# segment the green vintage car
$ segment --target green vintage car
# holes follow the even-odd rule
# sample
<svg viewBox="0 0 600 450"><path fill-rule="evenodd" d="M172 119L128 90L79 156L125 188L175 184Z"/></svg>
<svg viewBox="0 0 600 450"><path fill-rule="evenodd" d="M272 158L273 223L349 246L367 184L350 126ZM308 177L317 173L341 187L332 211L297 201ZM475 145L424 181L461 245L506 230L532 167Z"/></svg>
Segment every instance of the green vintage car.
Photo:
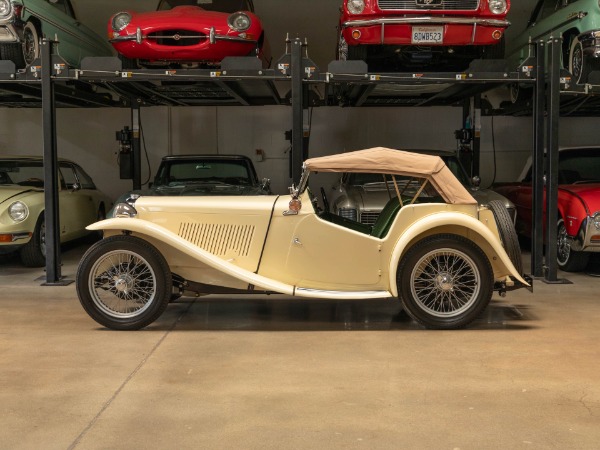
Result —
<svg viewBox="0 0 600 450"><path fill-rule="evenodd" d="M17 156L2 156L0 160L0 255L19 251L23 265L30 267L44 266L45 262L44 179L43 161L41 157ZM59 194L60 240L65 242L91 234L85 227L97 220L105 217L112 204L109 198L98 190L89 175L78 165L68 160L59 159Z"/></svg>
<svg viewBox="0 0 600 450"><path fill-rule="evenodd" d="M113 54L112 47L103 39L83 24L76 18L74 10L70 0L0 0L0 59L13 61L18 70L29 65L40 56L40 38L45 37L53 39L57 37L59 42L55 47L54 52L60 55L71 67L79 67L81 60L87 56L109 56Z"/></svg>
<svg viewBox="0 0 600 450"><path fill-rule="evenodd" d="M508 43L506 55L509 62L516 67L528 57L529 53L528 43L530 39L534 41L547 40L550 36L563 38L562 51L562 67L570 71L573 76L573 81L579 84L588 83L588 77L593 70L600 70L600 5L598 0L539 0L532 13L525 31Z"/></svg>

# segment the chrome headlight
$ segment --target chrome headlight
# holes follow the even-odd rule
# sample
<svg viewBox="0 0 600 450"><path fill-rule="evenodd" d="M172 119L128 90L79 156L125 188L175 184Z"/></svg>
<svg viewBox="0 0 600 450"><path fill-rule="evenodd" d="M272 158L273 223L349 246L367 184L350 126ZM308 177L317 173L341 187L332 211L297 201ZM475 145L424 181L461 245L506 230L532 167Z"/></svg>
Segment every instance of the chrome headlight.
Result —
<svg viewBox="0 0 600 450"><path fill-rule="evenodd" d="M506 12L507 10L507 4L506 0L488 0L488 4L490 11L494 14L502 14Z"/></svg>
<svg viewBox="0 0 600 450"><path fill-rule="evenodd" d="M113 16L111 25L112 25L113 30L117 31L121 31L122 30L129 24L131 20L131 16L129 13L125 12L120 12Z"/></svg>
<svg viewBox="0 0 600 450"><path fill-rule="evenodd" d="M233 30L238 32L242 32L248 30L251 25L251 21L250 17L246 14L242 12L238 12L231 14L228 18L228 26Z"/></svg>
<svg viewBox="0 0 600 450"><path fill-rule="evenodd" d="M113 216L120 218L133 218L137 216L137 210L131 205L127 203L120 203L114 206L114 212Z"/></svg>
<svg viewBox="0 0 600 450"><path fill-rule="evenodd" d="M13 11L13 8L11 3L10 0L0 0L0 17L7 17L11 15Z"/></svg>
<svg viewBox="0 0 600 450"><path fill-rule="evenodd" d="M352 14L360 14L363 12L365 5L364 0L347 0L347 7L348 11Z"/></svg>
<svg viewBox="0 0 600 450"><path fill-rule="evenodd" d="M28 208L26 204L20 201L16 201L9 206L8 211L10 218L14 221L18 223L24 221L29 216L29 212Z"/></svg>
<svg viewBox="0 0 600 450"><path fill-rule="evenodd" d="M600 212L596 212L592 218L592 222L596 230L600 230Z"/></svg>

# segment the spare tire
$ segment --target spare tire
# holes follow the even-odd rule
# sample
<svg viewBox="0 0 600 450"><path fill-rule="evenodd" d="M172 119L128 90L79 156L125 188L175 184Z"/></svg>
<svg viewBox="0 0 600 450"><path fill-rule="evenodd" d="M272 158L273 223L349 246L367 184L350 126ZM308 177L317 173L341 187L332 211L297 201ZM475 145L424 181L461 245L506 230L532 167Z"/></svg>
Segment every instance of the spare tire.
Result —
<svg viewBox="0 0 600 450"><path fill-rule="evenodd" d="M511 218L503 202L499 200L493 200L489 202L488 206L492 211L494 215L502 244L515 268L521 276L523 273L523 266L520 248L516 231Z"/></svg>

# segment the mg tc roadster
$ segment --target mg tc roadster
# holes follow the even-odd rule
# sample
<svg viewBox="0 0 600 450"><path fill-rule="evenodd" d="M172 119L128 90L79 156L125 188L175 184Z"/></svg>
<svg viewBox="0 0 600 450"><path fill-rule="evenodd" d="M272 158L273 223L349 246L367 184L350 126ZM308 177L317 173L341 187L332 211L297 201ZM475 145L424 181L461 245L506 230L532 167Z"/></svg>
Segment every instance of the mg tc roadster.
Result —
<svg viewBox="0 0 600 450"><path fill-rule="evenodd" d="M114 217L91 225L87 229L103 231L105 237L90 248L79 263L76 284L79 299L86 312L97 322L112 329L131 330L148 326L163 313L172 299L185 293L204 294L280 293L305 298L334 299L399 299L405 311L416 321L428 328L449 329L464 327L477 318L487 306L495 290L502 296L509 290L530 286L531 279L522 273L521 255L512 221L503 204L479 205L438 156L375 148L306 160L298 186L290 187L291 195L231 197L143 197L116 205ZM390 188L390 199L373 225L367 225L321 210L309 186L309 175L317 172L359 172L380 174Z"/></svg>

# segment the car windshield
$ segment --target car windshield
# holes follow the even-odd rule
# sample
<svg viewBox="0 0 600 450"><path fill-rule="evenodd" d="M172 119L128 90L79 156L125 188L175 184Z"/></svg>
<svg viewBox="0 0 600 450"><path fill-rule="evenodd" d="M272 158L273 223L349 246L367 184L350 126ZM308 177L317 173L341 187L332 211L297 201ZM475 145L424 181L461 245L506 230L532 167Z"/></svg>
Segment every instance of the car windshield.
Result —
<svg viewBox="0 0 600 450"><path fill-rule="evenodd" d="M42 162L11 160L2 160L0 163L0 184L17 184L22 186L43 187L44 172Z"/></svg>
<svg viewBox="0 0 600 450"><path fill-rule="evenodd" d="M253 183L247 164L243 161L229 160L231 161L169 161L162 164L155 179L153 187L157 188L164 187L179 187L183 188L194 184L204 184L208 183L233 185L242 186L251 186Z"/></svg>
<svg viewBox="0 0 600 450"><path fill-rule="evenodd" d="M252 7L247 0L162 0L159 4L157 10L169 10L179 6L198 6L205 10L215 11L229 13L240 11L252 11Z"/></svg>
<svg viewBox="0 0 600 450"><path fill-rule="evenodd" d="M590 148L564 151L559 153L559 165L558 169L559 179L559 183L565 184L591 182L600 180L600 149Z"/></svg>

